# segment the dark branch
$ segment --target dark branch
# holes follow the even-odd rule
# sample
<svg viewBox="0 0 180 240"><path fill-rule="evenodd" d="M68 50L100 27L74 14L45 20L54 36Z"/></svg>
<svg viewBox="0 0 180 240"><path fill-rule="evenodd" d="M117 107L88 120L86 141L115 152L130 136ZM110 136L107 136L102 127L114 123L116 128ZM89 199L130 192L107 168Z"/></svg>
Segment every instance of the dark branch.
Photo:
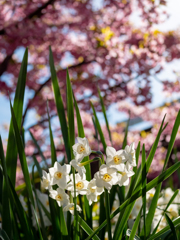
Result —
<svg viewBox="0 0 180 240"><path fill-rule="evenodd" d="M38 16L39 19L44 13L41 11L46 8L47 8L47 6L54 3L56 1L54 0L50 0L48 1L40 7L33 12L26 16L21 22L26 21L24 20L29 20L36 16ZM6 29L12 26L13 25L18 26L16 25L20 22L15 22L17 23L14 23L8 26L7 27L0 30L0 35L5 35L6 33Z"/></svg>
<svg viewBox="0 0 180 240"><path fill-rule="evenodd" d="M50 76L46 81L42 84L41 85L35 92L34 96L33 97L29 102L27 105L22 118L22 126L23 126L27 112L29 108L30 108L33 101L43 88L45 86L50 82L51 78ZM82 65L91 63L95 61L95 59L94 59L90 61L85 62L87 61L84 61L75 65L69 66L68 69L70 69L78 67ZM62 69L58 71L58 73L62 71L64 71L67 69Z"/></svg>
<svg viewBox="0 0 180 240"><path fill-rule="evenodd" d="M11 58L13 54L14 53L11 54L6 56L6 57L0 65L0 76L7 70L8 64L11 59Z"/></svg>

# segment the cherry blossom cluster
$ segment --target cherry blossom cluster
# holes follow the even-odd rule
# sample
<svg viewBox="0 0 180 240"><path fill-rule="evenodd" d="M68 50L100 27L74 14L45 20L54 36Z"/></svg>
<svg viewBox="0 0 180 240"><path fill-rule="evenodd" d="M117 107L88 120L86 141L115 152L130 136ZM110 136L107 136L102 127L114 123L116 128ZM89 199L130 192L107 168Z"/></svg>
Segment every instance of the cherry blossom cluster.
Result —
<svg viewBox="0 0 180 240"><path fill-rule="evenodd" d="M73 215L74 209L74 203L70 202L70 198L68 192L74 197L80 195L86 195L90 205L94 202L97 202L97 197L103 193L106 188L109 193L113 185L126 186L129 184L129 179L134 173L132 169L136 164L134 144L133 142L130 146L127 145L124 150L120 150L116 151L113 147L108 146L106 149L106 164L104 161L104 157L100 158L101 165L98 172L96 172L93 179L89 181L86 180L86 170L84 166L97 159L97 158L83 162L83 159L88 156L93 152L93 154L103 154L100 152L92 151L86 138L77 137L77 143L73 147L74 159L68 164L61 165L57 162L55 162L54 167L49 168L49 174L43 170L43 175L41 183L42 188L49 189L50 197L56 200L58 205L64 207L63 210L66 211L70 210ZM71 167L75 169L77 173L73 175ZM81 209L77 204L77 210L81 212Z"/></svg>

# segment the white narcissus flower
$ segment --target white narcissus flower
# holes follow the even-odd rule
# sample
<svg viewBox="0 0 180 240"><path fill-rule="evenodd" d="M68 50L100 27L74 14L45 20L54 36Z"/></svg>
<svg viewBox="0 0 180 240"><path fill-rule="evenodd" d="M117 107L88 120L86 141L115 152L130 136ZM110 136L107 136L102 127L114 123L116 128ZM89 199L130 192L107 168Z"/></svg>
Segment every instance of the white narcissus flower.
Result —
<svg viewBox="0 0 180 240"><path fill-rule="evenodd" d="M111 189L114 184L115 186L118 180L117 169L115 168L111 168L107 166L104 163L99 169L99 171L95 173L94 178L96 179L96 183L97 187L105 187L109 192L110 190Z"/></svg>
<svg viewBox="0 0 180 240"><path fill-rule="evenodd" d="M62 211L70 211L73 216L74 214L74 203L70 203L62 209L64 210ZM82 210L79 205L76 205L76 210L80 212L82 211Z"/></svg>
<svg viewBox="0 0 180 240"><path fill-rule="evenodd" d="M92 179L89 183L87 187L87 194L86 196L88 200L90 205L93 203L91 202L97 202L97 196L102 194L104 192L104 188L102 187L97 187L96 184L96 179Z"/></svg>
<svg viewBox="0 0 180 240"><path fill-rule="evenodd" d="M41 184L41 188L44 189L48 189L50 185L51 179L50 174L43 170L42 169L43 174Z"/></svg>
<svg viewBox="0 0 180 240"><path fill-rule="evenodd" d="M51 177L51 183L49 184L53 185L57 184L60 188L65 189L67 185L67 181L68 183L70 179L69 180L69 175L71 168L72 167L68 164L64 164L62 167L58 162L55 162L54 167L50 168L49 170Z"/></svg>
<svg viewBox="0 0 180 240"><path fill-rule="evenodd" d="M78 170L79 175L82 177L84 173L85 175L86 171L86 170L84 166L82 166L80 165L82 164L77 161L73 159L72 161L71 159L70 165L74 167L77 172Z"/></svg>
<svg viewBox="0 0 180 240"><path fill-rule="evenodd" d="M126 160L123 153L123 150L116 151L113 147L108 146L106 149L106 156L107 154L106 162L107 166L116 168L119 171L121 171L124 164L123 164Z"/></svg>
<svg viewBox="0 0 180 240"><path fill-rule="evenodd" d="M118 178L119 178L117 182L118 185L120 186L124 185L122 186L127 186L129 183L129 178L135 174L132 170L126 168L125 164L124 167L124 168L122 172L120 174L118 171Z"/></svg>
<svg viewBox="0 0 180 240"><path fill-rule="evenodd" d="M125 163L126 161L129 165L134 167L135 165L136 167L136 160L135 156L134 141L129 147L128 144L125 148L125 151L124 149L123 154L125 158Z"/></svg>
<svg viewBox="0 0 180 240"><path fill-rule="evenodd" d="M49 189L50 197L56 200L58 205L59 205L59 207L69 204L69 198L68 194L66 194L64 190L60 188L58 188L55 190L51 189L50 191Z"/></svg>
<svg viewBox="0 0 180 240"><path fill-rule="evenodd" d="M78 173L76 174L75 175L76 192L76 196L80 194L81 195L85 195L87 192L87 187L89 182L86 179L86 177L84 173L81 177ZM70 191L71 191L71 193L73 197L75 196L74 185L73 174L71 174L70 179L71 177L71 182L68 184L66 189Z"/></svg>
<svg viewBox="0 0 180 240"><path fill-rule="evenodd" d="M81 162L81 160L85 157L90 155L91 153L91 149L89 145L88 141L85 137L83 138L77 137L78 143L76 143L76 144L72 146L75 157L75 160L79 162Z"/></svg>

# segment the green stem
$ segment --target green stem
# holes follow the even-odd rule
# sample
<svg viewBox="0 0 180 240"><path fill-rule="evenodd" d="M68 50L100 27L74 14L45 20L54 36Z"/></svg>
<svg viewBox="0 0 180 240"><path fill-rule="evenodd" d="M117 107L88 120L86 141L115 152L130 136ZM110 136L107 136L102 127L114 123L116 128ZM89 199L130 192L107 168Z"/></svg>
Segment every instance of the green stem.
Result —
<svg viewBox="0 0 180 240"><path fill-rule="evenodd" d="M105 164L104 156L102 152L100 151L95 151L93 150L90 152L98 155L101 155L102 157L102 159L101 164Z"/></svg>
<svg viewBox="0 0 180 240"><path fill-rule="evenodd" d="M75 170L76 169L72 168L73 174L74 189L74 196L73 200L74 204L74 230L73 232L74 238L72 239L79 240L78 233L78 227L77 214L76 203L77 205L76 190L75 175Z"/></svg>
<svg viewBox="0 0 180 240"><path fill-rule="evenodd" d="M99 157L95 157L94 159L86 161L87 162L82 162L78 165L83 166L84 166L92 162L99 161L100 160L101 161L103 160Z"/></svg>
<svg viewBox="0 0 180 240"><path fill-rule="evenodd" d="M105 206L106 213L107 223L108 235L108 239L111 240L112 240L111 228L110 215L110 208L109 195L107 189L105 189L105 198L106 208Z"/></svg>

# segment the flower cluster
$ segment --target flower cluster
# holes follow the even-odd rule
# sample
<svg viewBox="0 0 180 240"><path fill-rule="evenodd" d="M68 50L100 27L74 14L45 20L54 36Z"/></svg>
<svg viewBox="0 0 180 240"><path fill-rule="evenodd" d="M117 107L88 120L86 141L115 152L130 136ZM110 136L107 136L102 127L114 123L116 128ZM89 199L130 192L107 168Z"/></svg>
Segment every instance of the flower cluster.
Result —
<svg viewBox="0 0 180 240"><path fill-rule="evenodd" d="M57 162L55 162L54 167L49 168L49 173L43 171L43 175L41 183L42 188L49 189L50 197L56 200L58 205L63 208L64 212L69 210L73 215L74 211L74 204L70 200L68 193L73 197L80 195L86 195L90 205L94 202L97 202L97 197L103 193L105 188L109 192L113 185L126 186L129 184L129 178L135 173L131 170L136 164L134 144L133 142L130 146L126 146L124 150L117 151L112 147L107 146L106 151L106 163L104 160L104 156L102 155L102 159L98 157L101 161L101 165L98 172L96 172L93 179L89 181L86 180L86 170L84 166L97 159L97 158L90 160L83 162L83 159L87 156L89 156L92 152L87 139L78 137L77 142L73 147L74 159L68 164L61 165ZM73 176L71 172L71 166L78 172ZM100 152L92 151L94 154L103 154ZM77 204L77 210L81 212L81 209Z"/></svg>

